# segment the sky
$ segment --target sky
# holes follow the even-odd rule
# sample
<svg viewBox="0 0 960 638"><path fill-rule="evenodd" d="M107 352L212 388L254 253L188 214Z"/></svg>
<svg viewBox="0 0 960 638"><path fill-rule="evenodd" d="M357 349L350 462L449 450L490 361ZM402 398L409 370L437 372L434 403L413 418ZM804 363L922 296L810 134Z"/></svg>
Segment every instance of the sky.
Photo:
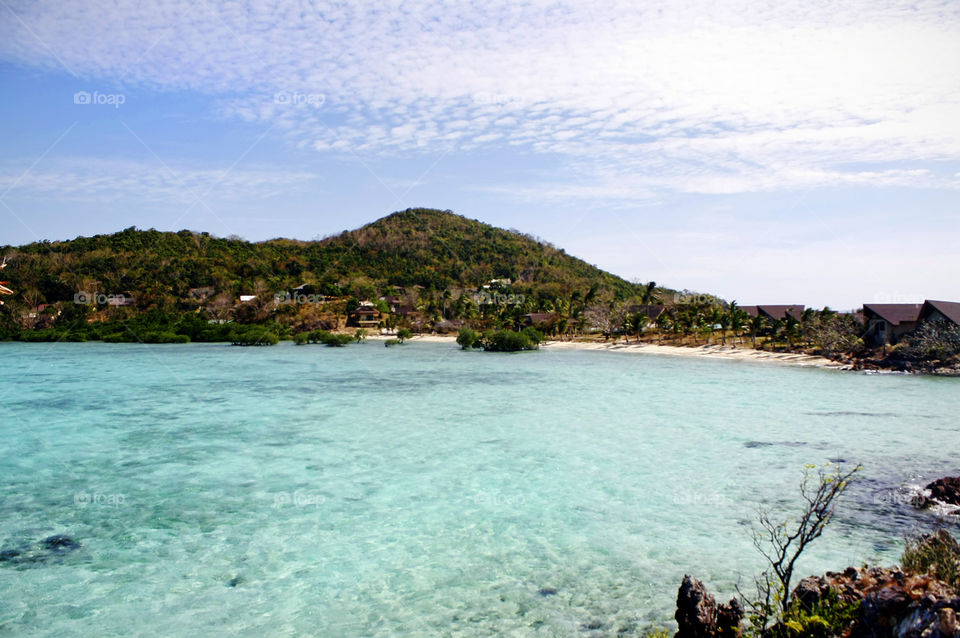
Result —
<svg viewBox="0 0 960 638"><path fill-rule="evenodd" d="M960 298L960 2L853 0L847 2L587 1L287 2L0 0L0 245L114 232L127 227L206 231L219 236L321 238L412 206L434 207L535 235L626 279L710 293L744 304L791 303L847 309L870 303Z"/></svg>

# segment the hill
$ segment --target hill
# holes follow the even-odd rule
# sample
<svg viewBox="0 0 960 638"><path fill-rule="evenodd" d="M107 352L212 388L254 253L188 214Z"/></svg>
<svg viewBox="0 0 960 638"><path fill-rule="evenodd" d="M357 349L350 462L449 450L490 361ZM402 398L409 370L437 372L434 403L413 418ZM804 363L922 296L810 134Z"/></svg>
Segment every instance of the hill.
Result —
<svg viewBox="0 0 960 638"><path fill-rule="evenodd" d="M11 263L4 275L29 305L71 300L77 291L98 291L105 294L131 293L138 298L170 297L170 301L190 296L190 290L207 287L237 295L253 292L258 286L276 292L310 282L323 294L365 296L392 286L419 286L433 290L476 287L494 279L508 279L525 288L547 287L558 295L595 288L623 299L637 292L639 287L584 262L543 241L443 211L413 208L390 215L365 226L317 241L278 239L251 243L238 238L218 238L202 232L163 232L130 228L121 232L58 242L45 241L1 249Z"/></svg>

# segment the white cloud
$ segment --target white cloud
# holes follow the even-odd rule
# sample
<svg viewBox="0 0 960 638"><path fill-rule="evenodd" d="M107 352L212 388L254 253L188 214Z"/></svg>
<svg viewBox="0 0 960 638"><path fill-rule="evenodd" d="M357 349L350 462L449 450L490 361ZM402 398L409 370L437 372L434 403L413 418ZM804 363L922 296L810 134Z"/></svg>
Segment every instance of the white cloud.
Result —
<svg viewBox="0 0 960 638"><path fill-rule="evenodd" d="M569 4L539 2L310 4L282 7L166 0L143 7L82 2L21 0L9 4L21 20L5 20L0 29L0 59L49 69L65 66L82 77L209 94L217 100L222 116L274 124L295 145L329 151L387 155L520 146L566 159L566 192L617 198L642 198L661 191L724 193L857 183L953 188L956 180L944 180L902 164L960 159L960 6L953 2L858 1L845 3L714 2ZM277 92L323 95L323 104L276 104ZM873 162L876 168L846 168Z"/></svg>
<svg viewBox="0 0 960 638"><path fill-rule="evenodd" d="M188 204L201 203L205 200L242 200L254 197L265 198L291 190L318 178L313 174L286 171L258 170L217 170L103 159L88 157L64 160L48 161L24 174L22 166L0 166L0 193L16 196L55 197L74 201L109 202L124 200L169 202Z"/></svg>

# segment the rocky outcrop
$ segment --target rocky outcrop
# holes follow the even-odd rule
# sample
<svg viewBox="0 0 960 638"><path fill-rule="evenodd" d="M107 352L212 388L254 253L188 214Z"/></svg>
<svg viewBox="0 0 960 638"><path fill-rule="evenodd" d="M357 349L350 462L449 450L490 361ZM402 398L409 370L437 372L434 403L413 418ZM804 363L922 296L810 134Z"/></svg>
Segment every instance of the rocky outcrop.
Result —
<svg viewBox="0 0 960 638"><path fill-rule="evenodd" d="M827 572L824 576L804 578L793 591L792 598L808 610L812 610L832 591L843 602L862 601L861 615L844 635L850 638L886 637L895 638L960 638L960 624L956 621L960 612L960 598L950 587L928 575L909 575L897 569L872 568L860 569L851 567L841 573Z"/></svg>
<svg viewBox="0 0 960 638"><path fill-rule="evenodd" d="M936 505L940 506L941 513L956 515L960 515L960 477L945 477L929 483L924 489L912 498L911 502L916 508L925 509Z"/></svg>
<svg viewBox="0 0 960 638"><path fill-rule="evenodd" d="M739 628L743 617L743 610L739 602L735 598L727 605L717 605L715 599L706 589L702 582L686 574L678 591L676 618L678 625L678 631L675 638L711 638L719 636L736 636L740 634Z"/></svg>
<svg viewBox="0 0 960 638"><path fill-rule="evenodd" d="M960 505L960 477L945 477L932 482L925 487L930 491L930 498L943 503L948 503L954 505Z"/></svg>
<svg viewBox="0 0 960 638"><path fill-rule="evenodd" d="M846 638L960 638L960 596L946 584L929 575L911 575L896 569L875 568L861 569L851 567L840 573L828 572L824 575L802 579L792 593L792 599L808 611L814 612L820 603L830 599L846 603L861 602L859 615L841 634ZM744 612L738 601L732 600L729 605L717 605L715 599L697 579L685 575L678 593L676 617L679 629L675 638L710 638L739 635Z"/></svg>

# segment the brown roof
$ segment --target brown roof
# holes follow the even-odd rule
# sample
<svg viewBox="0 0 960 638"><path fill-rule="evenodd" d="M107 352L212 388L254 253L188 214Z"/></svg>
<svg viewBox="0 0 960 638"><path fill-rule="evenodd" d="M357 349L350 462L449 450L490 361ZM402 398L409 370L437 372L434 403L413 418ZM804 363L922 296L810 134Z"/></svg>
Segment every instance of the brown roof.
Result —
<svg viewBox="0 0 960 638"><path fill-rule="evenodd" d="M656 320L665 310L665 306L652 304L645 305L631 305L625 310L630 314L644 314L652 321Z"/></svg>
<svg viewBox="0 0 960 638"><path fill-rule="evenodd" d="M805 307L803 304L795 304L791 305L757 305L758 312L776 320L783 320L789 315L798 320L800 320Z"/></svg>
<svg viewBox="0 0 960 638"><path fill-rule="evenodd" d="M747 313L750 317L757 317L759 314L758 306L754 305L750 306L740 306L740 309Z"/></svg>
<svg viewBox="0 0 960 638"><path fill-rule="evenodd" d="M522 315L523 318L535 324L538 323L542 323L551 321L555 317L554 313L531 313L529 314Z"/></svg>
<svg viewBox="0 0 960 638"><path fill-rule="evenodd" d="M925 317L929 315L932 309L937 311L949 320L955 324L960 325L960 302L952 302L932 300L926 300L919 315L921 317Z"/></svg>
<svg viewBox="0 0 960 638"><path fill-rule="evenodd" d="M864 304L864 312L865 318L870 318L874 315L893 325L899 325L904 322L916 322L919 316L921 308L921 304Z"/></svg>

